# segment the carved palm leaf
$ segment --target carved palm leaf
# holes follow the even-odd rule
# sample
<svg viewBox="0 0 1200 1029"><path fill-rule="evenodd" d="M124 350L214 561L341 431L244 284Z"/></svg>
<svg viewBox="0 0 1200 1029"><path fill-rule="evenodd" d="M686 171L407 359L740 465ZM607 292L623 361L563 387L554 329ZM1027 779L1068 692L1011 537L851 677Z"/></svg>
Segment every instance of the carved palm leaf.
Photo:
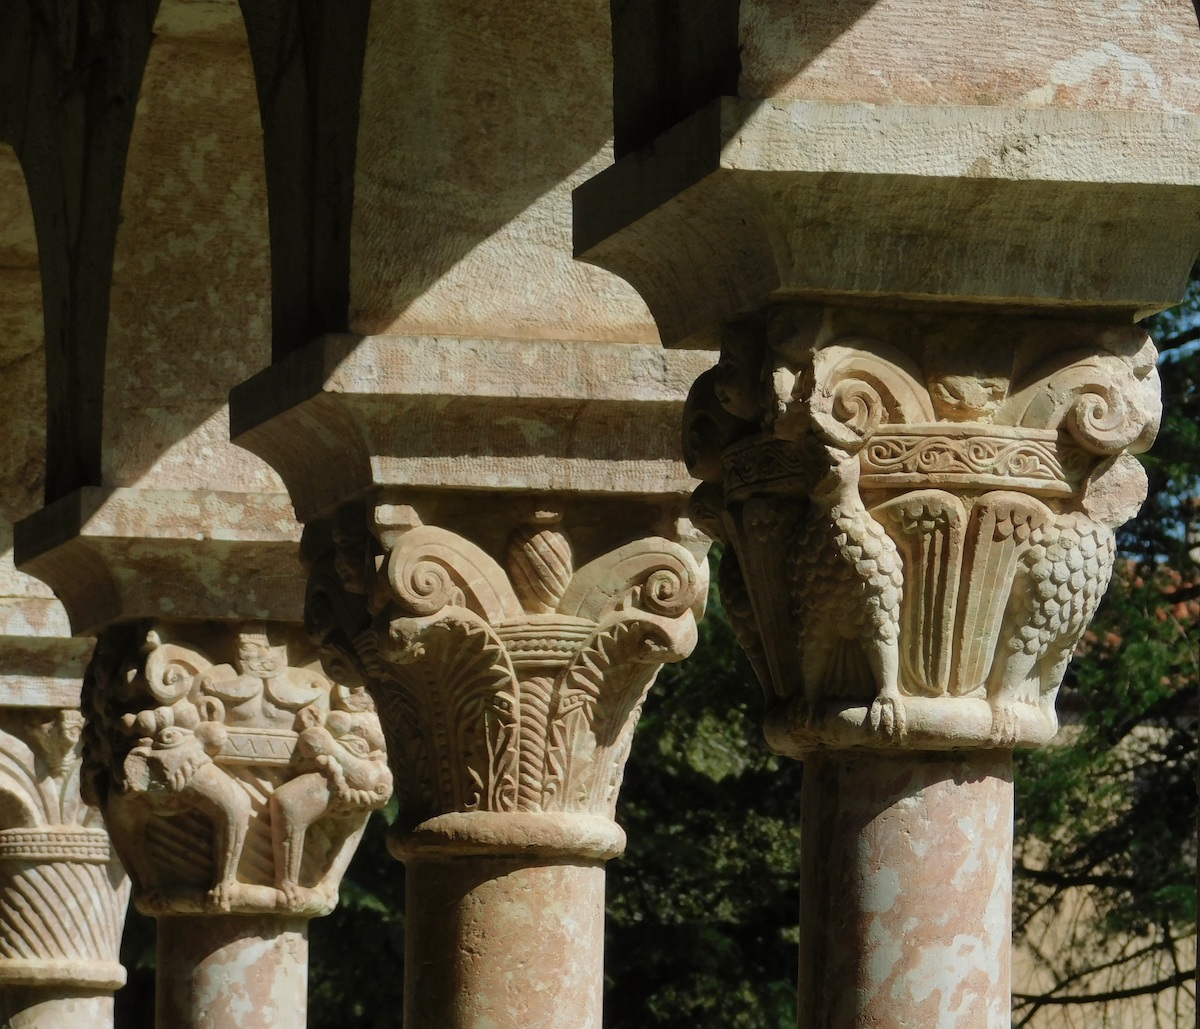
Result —
<svg viewBox="0 0 1200 1029"><path fill-rule="evenodd" d="M432 619L397 619L393 630L407 641L405 662L393 666L398 687L407 693L431 748L438 809L442 811L471 810L510 811L516 806L518 776L517 761L520 716L516 675L503 643L488 624L465 608L451 608Z"/></svg>
<svg viewBox="0 0 1200 1029"><path fill-rule="evenodd" d="M887 526L901 553L906 587L902 599L901 660L904 686L912 691L938 696L950 693L952 677L958 603L968 517L963 503L954 495L940 490L922 490L904 494L877 507L871 513Z"/></svg>
<svg viewBox="0 0 1200 1029"><path fill-rule="evenodd" d="M987 681L1003 628L1003 623L1022 558L1030 546L1032 532L1054 520L1054 513L1043 503L1028 495L1006 491L994 491L977 498L967 534L967 561L964 586L964 600L959 613L959 638L963 641L952 685L952 693L966 694Z"/></svg>
<svg viewBox="0 0 1200 1029"><path fill-rule="evenodd" d="M618 615L601 623L564 672L559 718L565 728L572 728L571 736L563 738L562 749L566 766L562 780L570 787L563 791L563 806L610 814L630 742L643 699L663 662L682 659L695 643L695 619L690 611L675 620L646 615Z"/></svg>

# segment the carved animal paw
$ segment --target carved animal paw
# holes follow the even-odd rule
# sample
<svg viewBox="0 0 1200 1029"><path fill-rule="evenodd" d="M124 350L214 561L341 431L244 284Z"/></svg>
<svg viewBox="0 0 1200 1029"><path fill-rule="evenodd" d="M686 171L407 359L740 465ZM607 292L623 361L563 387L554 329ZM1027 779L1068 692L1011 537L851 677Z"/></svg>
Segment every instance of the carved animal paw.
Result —
<svg viewBox="0 0 1200 1029"><path fill-rule="evenodd" d="M869 713L869 722L873 731L897 742L902 741L906 734L906 713L903 700L897 693L882 693L872 702Z"/></svg>
<svg viewBox="0 0 1200 1029"><path fill-rule="evenodd" d="M302 907L308 899L311 891L300 886L296 881L285 880L279 883L278 888L283 897L285 908L290 911L295 911Z"/></svg>
<svg viewBox="0 0 1200 1029"><path fill-rule="evenodd" d="M223 880L215 885L207 894L208 905L211 909L226 913L230 912L234 882L227 880Z"/></svg>
<svg viewBox="0 0 1200 1029"><path fill-rule="evenodd" d="M992 703L992 724L989 736L989 743L998 747L1010 747L1016 744L1018 736L1018 724L1014 705L1010 702L997 701Z"/></svg>

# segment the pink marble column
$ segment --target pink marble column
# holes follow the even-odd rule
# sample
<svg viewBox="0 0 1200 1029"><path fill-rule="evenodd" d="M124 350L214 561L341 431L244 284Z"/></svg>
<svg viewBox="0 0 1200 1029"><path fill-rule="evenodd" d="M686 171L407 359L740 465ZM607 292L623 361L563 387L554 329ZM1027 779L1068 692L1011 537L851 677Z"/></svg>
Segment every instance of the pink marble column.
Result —
<svg viewBox="0 0 1200 1029"><path fill-rule="evenodd" d="M1010 752L887 755L851 751L814 755L806 760L802 804L799 1029L913 1029L949 1025L1006 1029L1009 1023L1011 845L1013 818L1012 760Z"/></svg>
<svg viewBox="0 0 1200 1029"><path fill-rule="evenodd" d="M394 843L393 850L406 862L406 900L405 1029L485 1029L492 1026L520 1026L524 1029L599 1029L602 1023L605 861L624 846L623 834L614 824L587 817L542 815L514 816L513 832L498 817L448 816Z"/></svg>
<svg viewBox="0 0 1200 1029"><path fill-rule="evenodd" d="M76 1029L111 1026L113 1022L113 995L111 990L75 989L67 987L56 987L51 990L31 986L5 989L0 996L0 1016L6 1029Z"/></svg>
<svg viewBox="0 0 1200 1029"><path fill-rule="evenodd" d="M307 918L245 915L236 917L171 915L158 917L158 963L156 973L156 1026L175 1029L302 1029L307 1020Z"/></svg>

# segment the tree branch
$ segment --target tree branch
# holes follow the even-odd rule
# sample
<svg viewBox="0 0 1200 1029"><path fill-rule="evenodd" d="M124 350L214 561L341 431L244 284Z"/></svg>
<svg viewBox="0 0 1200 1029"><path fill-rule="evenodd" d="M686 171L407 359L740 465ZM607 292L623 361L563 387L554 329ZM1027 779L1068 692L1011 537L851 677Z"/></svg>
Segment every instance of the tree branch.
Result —
<svg viewBox="0 0 1200 1029"><path fill-rule="evenodd" d="M1196 968L1179 972L1165 979L1135 987L1092 994L1056 994L1052 991L1043 995L1014 994L1014 1000L1020 1004L1055 1005L1089 1004L1110 1002L1144 996L1179 987L1196 978Z"/></svg>

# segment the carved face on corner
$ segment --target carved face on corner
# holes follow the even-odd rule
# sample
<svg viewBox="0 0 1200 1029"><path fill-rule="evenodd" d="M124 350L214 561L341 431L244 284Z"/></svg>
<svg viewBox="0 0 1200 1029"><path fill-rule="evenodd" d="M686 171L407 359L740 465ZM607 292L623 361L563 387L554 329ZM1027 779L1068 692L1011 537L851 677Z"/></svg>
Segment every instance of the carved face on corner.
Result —
<svg viewBox="0 0 1200 1029"><path fill-rule="evenodd" d="M25 712L25 733L29 742L39 753L52 775L59 776L63 774L79 740L84 720L81 712L73 709L39 710Z"/></svg>
<svg viewBox="0 0 1200 1029"><path fill-rule="evenodd" d="M984 341L977 347L970 349L935 343L928 345L926 356L926 383L938 417L945 420L987 422L1007 397L1011 379L1011 353L1003 344L991 345L991 341Z"/></svg>
<svg viewBox="0 0 1200 1029"><path fill-rule="evenodd" d="M278 674L287 667L287 655L286 646L273 647L264 633L242 633L237 637L238 653L238 666L241 673L261 678L270 678Z"/></svg>

